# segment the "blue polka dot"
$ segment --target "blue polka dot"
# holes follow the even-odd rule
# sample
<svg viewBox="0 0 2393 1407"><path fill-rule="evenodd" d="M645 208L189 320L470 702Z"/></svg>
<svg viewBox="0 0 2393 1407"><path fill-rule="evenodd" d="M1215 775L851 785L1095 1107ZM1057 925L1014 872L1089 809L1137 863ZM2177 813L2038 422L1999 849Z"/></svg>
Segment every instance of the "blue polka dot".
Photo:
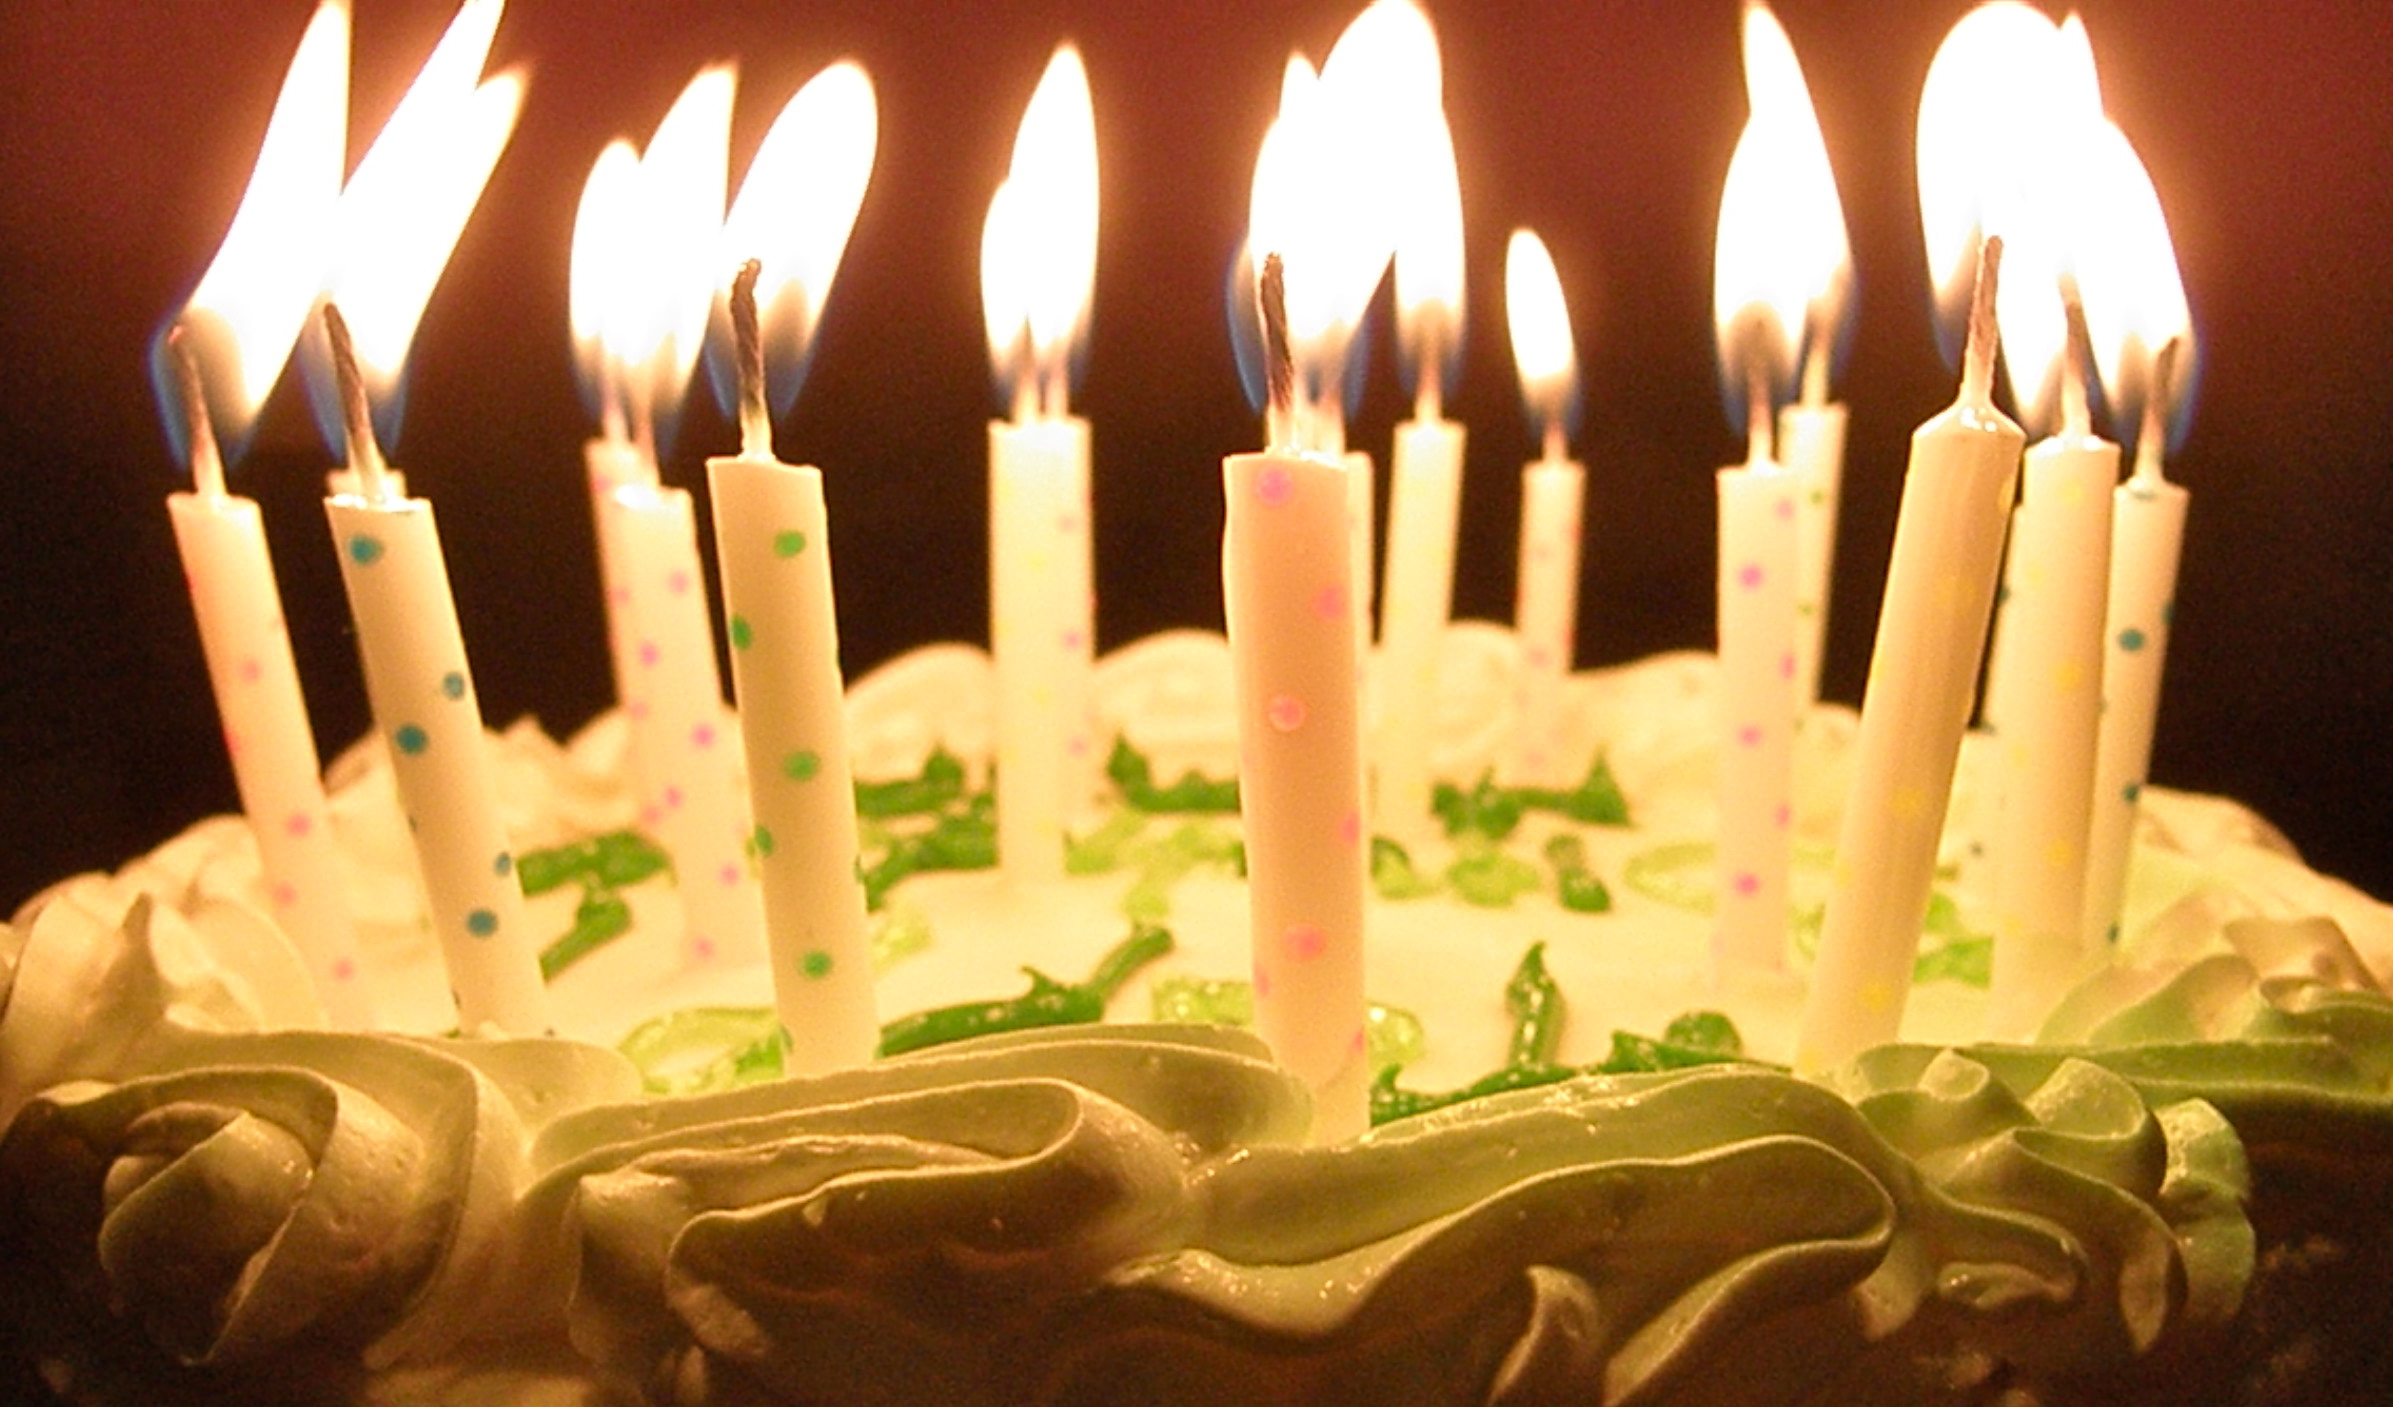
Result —
<svg viewBox="0 0 2393 1407"><path fill-rule="evenodd" d="M2131 805L2137 804L2140 799L2141 782L2131 782L2122 789L2122 796L2124 801Z"/></svg>
<svg viewBox="0 0 2393 1407"><path fill-rule="evenodd" d="M346 545L347 554L353 562L360 566L371 566L384 555L385 547L380 539L366 534L351 535Z"/></svg>
<svg viewBox="0 0 2393 1407"><path fill-rule="evenodd" d="M495 875L503 878L509 876L513 869L513 859L510 852L501 852L496 858L493 866Z"/></svg>
<svg viewBox="0 0 2393 1407"><path fill-rule="evenodd" d="M440 688L443 695L450 700L462 699L466 691L466 679L461 671L450 671L444 675L440 683Z"/></svg>
<svg viewBox="0 0 2393 1407"><path fill-rule="evenodd" d="M496 933L499 923L496 914L488 909L477 908L467 915L466 926L469 932L477 937L487 938Z"/></svg>
<svg viewBox="0 0 2393 1407"><path fill-rule="evenodd" d="M2131 626L2122 630L2117 638L2120 649L2131 653L2142 650L2148 642L2148 638L2142 630Z"/></svg>
<svg viewBox="0 0 2393 1407"><path fill-rule="evenodd" d="M402 753L411 756L423 754L428 748L430 740L425 730L416 724L404 724L395 730L393 737L394 743Z"/></svg>

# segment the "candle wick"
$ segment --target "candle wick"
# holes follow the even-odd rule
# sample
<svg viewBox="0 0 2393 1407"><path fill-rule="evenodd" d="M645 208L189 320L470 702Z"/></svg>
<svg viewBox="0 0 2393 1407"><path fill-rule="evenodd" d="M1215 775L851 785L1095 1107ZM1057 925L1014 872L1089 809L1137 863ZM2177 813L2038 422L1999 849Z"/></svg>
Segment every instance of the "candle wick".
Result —
<svg viewBox="0 0 2393 1407"><path fill-rule="evenodd" d="M2064 310L2065 330L2061 392L2063 413L2062 433L2071 438L2082 440L2092 435L2087 379L2090 361L2090 337L2078 283L2074 275L2063 273L2060 282L2060 294Z"/></svg>
<svg viewBox="0 0 2393 1407"><path fill-rule="evenodd" d="M1818 409L1827 405L1829 393L1829 344L1831 336L1826 313L1815 303L1806 317L1809 325L1801 378L1801 404L1807 409Z"/></svg>
<svg viewBox="0 0 2393 1407"><path fill-rule="evenodd" d="M1442 386L1444 351L1443 319L1435 312L1425 311L1422 316L1422 331L1414 417L1417 423L1428 424L1442 419Z"/></svg>
<svg viewBox="0 0 2393 1407"><path fill-rule="evenodd" d="M1039 410L1039 390L1030 358L1024 350L1024 337L1018 336L1008 360L1012 367L1012 401L1010 414L1011 422L1018 426L1027 424L1037 417Z"/></svg>
<svg viewBox="0 0 2393 1407"><path fill-rule="evenodd" d="M1563 417L1558 410L1549 409L1543 417L1542 444L1541 454L1544 462L1552 464L1562 464L1568 461L1568 449Z"/></svg>
<svg viewBox="0 0 2393 1407"><path fill-rule="evenodd" d="M1069 383L1069 352L1058 352L1050 360L1041 381L1041 400L1040 411L1046 418L1063 419L1068 413Z"/></svg>
<svg viewBox="0 0 2393 1407"><path fill-rule="evenodd" d="M1990 405L1995 358L2000 344L1994 313L2003 243L2001 236L1986 236L1981 244L1968 325L1961 397L1974 404Z"/></svg>
<svg viewBox="0 0 2393 1407"><path fill-rule="evenodd" d="M734 279L730 297L730 312L733 325L739 390L738 401L742 456L754 460L771 460L771 419L766 396L762 339L755 288L761 272L761 262L753 258L744 261Z"/></svg>
<svg viewBox="0 0 2393 1407"><path fill-rule="evenodd" d="M1748 467L1770 464L1774 459L1773 444L1774 401L1769 370L1763 358L1756 356L1747 359L1748 451Z"/></svg>
<svg viewBox="0 0 2393 1407"><path fill-rule="evenodd" d="M623 372L613 354L602 354L599 360L599 387L598 392L601 436L609 442L621 443L629 439L623 398Z"/></svg>
<svg viewBox="0 0 2393 1407"><path fill-rule="evenodd" d="M175 369L189 440L190 465L196 491L207 498L223 498L226 494L223 464L206 401L205 383L184 327L179 321L167 333L167 342Z"/></svg>
<svg viewBox="0 0 2393 1407"><path fill-rule="evenodd" d="M1286 299L1284 261L1278 252L1266 253L1259 279L1258 294L1264 336L1267 391L1267 432L1275 448L1295 449L1294 362L1290 342Z"/></svg>
<svg viewBox="0 0 2393 1407"><path fill-rule="evenodd" d="M374 435L368 398L348 325L335 303L325 302L322 318L330 341L336 382L340 393L346 437L349 467L356 475L362 497L371 502L388 502L391 497L382 457Z"/></svg>
<svg viewBox="0 0 2393 1407"><path fill-rule="evenodd" d="M2174 377L2175 364L2183 345L2181 337L2171 336L2153 359L2142 412L2133 480L2140 485L2153 489L2166 482L2163 463L2166 447L2166 412Z"/></svg>

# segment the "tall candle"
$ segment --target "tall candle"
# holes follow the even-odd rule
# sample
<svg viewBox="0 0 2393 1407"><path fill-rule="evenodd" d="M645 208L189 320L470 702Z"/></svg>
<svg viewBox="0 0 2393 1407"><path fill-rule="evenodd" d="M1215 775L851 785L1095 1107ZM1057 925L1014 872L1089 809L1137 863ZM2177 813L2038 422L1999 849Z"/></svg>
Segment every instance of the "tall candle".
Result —
<svg viewBox="0 0 2393 1407"><path fill-rule="evenodd" d="M1806 1071L1824 1069L1896 1036L1905 1006L1959 746L1974 699L2007 518L2026 437L1990 400L1996 342L1992 312L2002 242L1989 237L1982 247L1959 397L1954 406L1923 424L1913 437L1854 756L1854 766L1813 977L1798 1036L1795 1064Z"/></svg>
<svg viewBox="0 0 2393 1407"><path fill-rule="evenodd" d="M1337 1142L1368 1126L1363 977L1365 862L1363 840L1360 726L1347 526L1349 470L1336 458L1278 448L1225 458L1224 593L1240 738L1240 797L1248 868L1257 1026L1279 1061L1314 1091L1314 1139ZM1291 382L1278 258L1266 257L1263 298L1275 421L1286 424Z"/></svg>
<svg viewBox="0 0 2393 1407"><path fill-rule="evenodd" d="M878 1034L829 555L828 523L819 469L782 463L773 457L755 305L756 264L744 268L731 305L742 343L741 454L707 461L755 828L750 845L761 877L777 1012L788 1041L787 1069L798 1074L860 1064L872 1055Z"/></svg>
<svg viewBox="0 0 2393 1407"><path fill-rule="evenodd" d="M1796 568L1795 614L1796 697L1804 708L1818 700L1832 590L1836 542L1849 413L1845 405L1825 399L1826 354L1816 350L1805 358L1804 398L1781 409L1778 418L1777 457L1795 481Z"/></svg>
<svg viewBox="0 0 2393 1407"><path fill-rule="evenodd" d="M1099 774L1093 687L1094 634L1089 429L1067 409L1072 353L1085 336L1094 270L1098 211L1095 135L1086 74L1076 49L1067 43L1056 50L1020 122L1010 174L992 199L982 241L984 309L993 363L1013 391L1013 420L991 422L989 433L991 643L997 691L997 833L999 860L1009 881L1040 882L1061 878L1066 825L1092 800Z"/></svg>
<svg viewBox="0 0 2393 1407"><path fill-rule="evenodd" d="M1509 240L1506 262L1507 315L1524 397L1540 433L1541 457L1523 469L1515 618L1521 653L1516 679L1516 736L1512 770L1521 782L1563 783L1579 760L1562 756L1563 686L1575 662L1585 478L1584 466L1568 458L1566 442L1570 412L1576 398L1575 355L1559 278L1542 241L1531 231L1517 229Z"/></svg>
<svg viewBox="0 0 2393 1407"><path fill-rule="evenodd" d="M1993 1035L2023 1038L2079 974L2088 953L2082 942L2086 854L2102 685L2104 612L2118 446L2092 435L2083 380L2082 324L2072 287L2064 293L2077 334L2068 341L2061 391L2065 409L2061 431L2027 451L2020 505L2013 518L2004 620L2005 696L1998 730L2001 823L1996 840L1993 984L1989 1021Z"/></svg>
<svg viewBox="0 0 2393 1407"><path fill-rule="evenodd" d="M387 481L347 332L336 307L327 305L326 320L347 406L350 469L358 475L358 493L327 497L326 509L352 613L377 730L388 746L396 786L415 841L432 930L440 943L462 1028L537 1035L549 1027L535 937L528 926L503 816L495 766L487 746L431 504L394 491Z"/></svg>
<svg viewBox="0 0 2393 1407"><path fill-rule="evenodd" d="M181 373L195 488L169 496L168 506L239 796L260 856L261 877L272 913L299 950L327 1014L337 1026L358 1028L372 1025L372 1001L361 978L355 925L345 892L316 751L257 503L228 492L199 373L178 328L169 337Z"/></svg>

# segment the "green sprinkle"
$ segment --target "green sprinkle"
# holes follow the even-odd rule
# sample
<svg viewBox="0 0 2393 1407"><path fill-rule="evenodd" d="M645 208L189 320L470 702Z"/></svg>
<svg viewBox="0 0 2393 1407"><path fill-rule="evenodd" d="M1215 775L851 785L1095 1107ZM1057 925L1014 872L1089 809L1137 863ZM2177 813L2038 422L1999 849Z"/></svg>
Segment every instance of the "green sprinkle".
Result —
<svg viewBox="0 0 2393 1407"><path fill-rule="evenodd" d="M1532 892L1539 887L1538 871L1527 862L1497 850L1489 849L1462 855L1447 866L1445 879L1457 896L1474 907L1507 908L1521 894Z"/></svg>
<svg viewBox="0 0 2393 1407"><path fill-rule="evenodd" d="M1627 861L1622 876L1630 888L1648 898L1693 913L1709 915L1715 910L1716 848L1711 842L1689 841L1663 845L1639 852Z"/></svg>
<svg viewBox="0 0 2393 1407"><path fill-rule="evenodd" d="M1170 786L1158 786L1153 780L1151 760L1124 737L1117 734L1106 765L1106 775L1120 790L1126 805L1138 811L1153 813L1234 813L1239 807L1236 779L1210 779L1191 768Z"/></svg>
<svg viewBox="0 0 2393 1407"><path fill-rule="evenodd" d="M965 769L962 761L942 745L934 749L915 778L855 785L858 815L877 818L932 813L964 797Z"/></svg>
<svg viewBox="0 0 2393 1407"><path fill-rule="evenodd" d="M1064 868L1069 875L1091 875L1109 873L1123 866L1126 860L1126 851L1146 827L1146 816L1135 810L1117 811L1085 836L1066 835Z"/></svg>
<svg viewBox="0 0 2393 1407"><path fill-rule="evenodd" d="M627 902L611 891L593 888L586 891L576 910L573 926L566 934L542 950L539 961L544 981L551 981L582 957L629 931L632 924L632 914Z"/></svg>
<svg viewBox="0 0 2393 1407"><path fill-rule="evenodd" d="M1392 838L1375 835L1372 839L1370 857L1370 877L1376 893L1382 900L1399 901L1415 899L1437 893L1436 879L1420 874L1405 848Z"/></svg>
<svg viewBox="0 0 2393 1407"><path fill-rule="evenodd" d="M901 902L889 905L874 918L869 938L875 974L884 973L904 959L928 950L932 944L933 932L927 916L917 905Z"/></svg>
<svg viewBox="0 0 2393 1407"><path fill-rule="evenodd" d="M1608 889L1587 864L1584 842L1577 836L1566 833L1559 833L1548 839L1543 853L1555 872L1558 901L1563 908L1573 912L1596 913L1608 911L1613 903Z"/></svg>
<svg viewBox="0 0 2393 1407"><path fill-rule="evenodd" d="M618 1048L641 1072L644 1086L650 1093L673 1096L715 1092L782 1076L787 1041L774 1011L769 1008L698 1008L674 1012L645 1022L624 1037Z"/></svg>
<svg viewBox="0 0 2393 1407"><path fill-rule="evenodd" d="M1563 992L1544 967L1544 943L1529 946L1504 991L1506 1010L1515 1023L1508 1047L1507 1065L1515 1067L1550 1065L1558 1051L1567 1008Z"/></svg>
<svg viewBox="0 0 2393 1407"><path fill-rule="evenodd" d="M1474 834L1499 842L1511 834L1527 811L1551 812L1582 824L1624 826L1630 823L1629 808L1604 755L1597 754L1580 784L1567 790L1543 787L1500 787L1494 783L1492 771L1483 774L1472 789L1465 791L1451 783L1441 782L1434 787L1432 808L1451 838Z"/></svg>
<svg viewBox="0 0 2393 1407"><path fill-rule="evenodd" d="M886 1057L993 1032L1102 1021L1107 1000L1140 968L1171 951L1174 942L1167 930L1142 925L1101 959L1088 981L1066 985L1031 967L1023 969L1032 984L1022 996L1006 1000L962 1003L911 1014L884 1025L877 1053Z"/></svg>
<svg viewBox="0 0 2393 1407"><path fill-rule="evenodd" d="M521 890L528 896L536 896L573 881L613 889L641 882L669 868L669 859L663 850L641 834L628 829L602 834L580 842L525 851L514 859Z"/></svg>

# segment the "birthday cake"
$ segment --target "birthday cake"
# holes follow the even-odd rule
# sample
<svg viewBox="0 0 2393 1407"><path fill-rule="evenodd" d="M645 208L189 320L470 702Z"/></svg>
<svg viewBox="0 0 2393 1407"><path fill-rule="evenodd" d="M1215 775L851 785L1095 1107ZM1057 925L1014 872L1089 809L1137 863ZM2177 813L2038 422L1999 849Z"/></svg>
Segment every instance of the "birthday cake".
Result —
<svg viewBox="0 0 2393 1407"><path fill-rule="evenodd" d="M1475 624L1448 635L1434 826L1375 844L1368 975L1376 1129L1333 1147L1308 1142L1308 1095L1241 1026L1251 1001L1223 643L1193 632L1156 637L1101 662L1110 803L1073 830L1067 882L1026 892L989 867L987 658L963 645L921 650L858 682L850 697L885 1053L864 1069L783 1079L762 969L684 945L670 866L643 833L613 716L560 745L527 722L496 738L560 1035L540 1040L458 1037L411 873L406 831L378 745L336 762L334 811L382 1034L330 1031L299 958L269 919L246 825L216 817L113 875L67 880L15 916L0 1027L0 1289L8 1386L74 1401L1228 1403L2383 1402L2393 1357L2393 909L2304 867L2267 825L2231 802L2146 788L2129 900L2113 956L2049 1014L2035 1044L1984 1044L1990 748L1967 745L1901 1040L1814 1080L1787 1071L1855 719L1822 706L1802 729L1787 973L1712 972L1713 661L1682 654L1573 678L1568 746L1590 766L1570 789L1500 785L1513 637Z"/></svg>

